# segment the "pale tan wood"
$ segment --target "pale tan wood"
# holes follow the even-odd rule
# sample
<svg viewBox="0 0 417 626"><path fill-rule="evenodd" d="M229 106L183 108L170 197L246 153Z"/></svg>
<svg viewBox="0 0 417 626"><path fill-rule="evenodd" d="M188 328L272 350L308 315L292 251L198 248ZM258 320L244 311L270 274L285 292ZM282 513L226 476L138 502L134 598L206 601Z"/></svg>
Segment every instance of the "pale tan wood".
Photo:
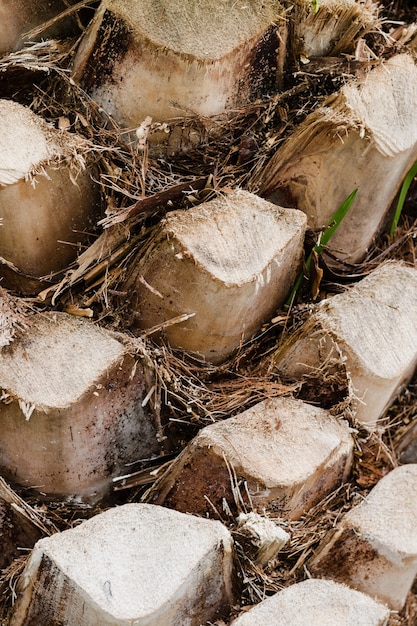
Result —
<svg viewBox="0 0 417 626"><path fill-rule="evenodd" d="M228 107L241 106L262 89L275 85L281 62L278 58L285 38L280 36L280 28L286 29L281 6L276 0L267 0L261 3L256 0L229 0L211 3L189 0L182 2L143 0L139 2L131 0L104 0L85 36L74 63L73 75L97 102L124 127L136 129L148 116L155 122L165 122L174 118L195 114L209 116L221 113ZM168 141L168 135L163 133L154 140ZM183 135L177 143L185 140Z"/></svg>
<svg viewBox="0 0 417 626"><path fill-rule="evenodd" d="M307 579L302 582L290 585L281 591L267 598L248 611L242 612L241 616L231 622L231 626L307 626L351 626L355 624L363 626L386 626L390 613L386 606L374 601L371 597L329 580L313 579Z"/></svg>
<svg viewBox="0 0 417 626"><path fill-rule="evenodd" d="M342 517L332 534L325 536L308 566L314 577L322 575L349 586L369 595L393 610L399 611L403 608L417 572L417 464L410 464L401 467L397 467L379 481L366 498Z"/></svg>
<svg viewBox="0 0 417 626"><path fill-rule="evenodd" d="M287 18L290 22L292 35L288 40L289 52L290 57L305 63L311 58L327 56L335 57L341 54L355 52L355 48L360 38L364 36L368 31L377 27L378 23L378 6L375 2L360 3L355 0L317 0L317 10L314 10L312 0L295 0L291 5ZM308 71L308 66L304 69Z"/></svg>
<svg viewBox="0 0 417 626"><path fill-rule="evenodd" d="M189 319L165 328L162 333L172 347L192 353L196 358L214 363L222 362L244 342L253 336L261 326L285 300L301 268L306 217L302 212L282 209L242 189L185 211L176 211L169 213L144 253L140 251L140 258L131 262L128 276L120 288L127 293L123 301L129 303L132 327L145 331L185 314Z"/></svg>
<svg viewBox="0 0 417 626"><path fill-rule="evenodd" d="M35 546L19 584L19 598L11 624L15 626L36 626L42 623L51 623L51 607L53 607L53 622L74 626L178 626L187 624L195 626L214 620L233 603L235 594L233 584L235 567L233 561L234 554L232 537L224 525L217 521L201 519L156 506L144 504L126 504L108 510L66 531L41 540Z"/></svg>
<svg viewBox="0 0 417 626"><path fill-rule="evenodd" d="M78 0L12 0L0 0L0 54L4 54L23 47L27 40L26 33L35 27L39 26L48 20L56 16L67 8L71 4L75 4ZM43 37L57 37L72 34L74 25L71 21L67 19L56 23L53 27L42 33Z"/></svg>
<svg viewBox="0 0 417 626"><path fill-rule="evenodd" d="M280 397L264 401L236 416L216 423L201 430L149 492L149 501L197 515L216 515L216 511L222 511L225 501L231 510L235 510L236 502L243 502L255 512L265 512L290 520L298 519L315 504L344 481L349 474L352 460L353 443L347 423L336 419L326 411L292 398ZM240 493L238 487L244 483Z"/></svg>
<svg viewBox="0 0 417 626"><path fill-rule="evenodd" d="M394 57L346 84L339 93L331 97L305 120L277 151L260 176L261 195L285 206L293 206L306 212L311 228L321 228L327 225L335 211L354 189L359 189L356 201L328 244L329 249L340 258L354 262L362 259L380 228L405 175L417 158L417 69L412 57L406 53Z"/></svg>
<svg viewBox="0 0 417 626"><path fill-rule="evenodd" d="M2 286L29 293L39 288L40 279L67 267L70 262L74 260L99 216L99 198L98 187L91 177L91 169L88 163L88 144L82 139L65 131L59 131L48 125L26 107L8 100L0 100L0 220L0 256L3 260L0 266L0 273L3 277Z"/></svg>
<svg viewBox="0 0 417 626"><path fill-rule="evenodd" d="M154 423L148 408L140 406L147 393L143 368L128 353L126 346L110 333L83 319L62 313L52 312L31 316L29 328L15 339L11 347L3 349L0 361L0 387L2 391L0 406L0 468L2 475L26 487L32 487L45 496L66 497L88 502L96 502L111 491L113 477L125 471L125 463L149 456L159 451Z"/></svg>
<svg viewBox="0 0 417 626"><path fill-rule="evenodd" d="M316 376L316 384L320 385L321 378L334 371L346 371L352 390L352 410L357 420L371 429L375 428L384 411L402 387L408 383L415 370L417 362L417 272L415 268L405 266L398 262L392 262L381 266L353 287L319 303L306 323L284 343L278 349L273 359L274 365L281 374L290 378L301 379L305 376Z"/></svg>
<svg viewBox="0 0 417 626"><path fill-rule="evenodd" d="M264 515L252 511L248 513L240 513L237 519L238 524L237 529L240 537L245 537L248 542L245 546L247 553L254 562L263 567L267 566L269 562L275 559L280 551L290 540L290 534L283 529L278 522Z"/></svg>

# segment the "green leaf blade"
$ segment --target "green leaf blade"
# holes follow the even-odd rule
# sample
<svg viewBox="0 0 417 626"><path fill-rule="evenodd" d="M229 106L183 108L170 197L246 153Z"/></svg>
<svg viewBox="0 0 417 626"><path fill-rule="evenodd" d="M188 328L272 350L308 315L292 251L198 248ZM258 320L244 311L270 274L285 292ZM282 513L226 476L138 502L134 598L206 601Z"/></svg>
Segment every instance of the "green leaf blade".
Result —
<svg viewBox="0 0 417 626"><path fill-rule="evenodd" d="M392 238L398 225L399 219L401 215L407 194L412 181L417 174L417 163L416 161L407 174L404 180L401 188L397 205L393 220L391 226L389 236Z"/></svg>
<svg viewBox="0 0 417 626"><path fill-rule="evenodd" d="M342 221L345 217L350 209L355 199L358 192L358 187L344 200L332 217L329 223L328 227L323 233L319 244L317 245L321 248L320 253L332 237Z"/></svg>
<svg viewBox="0 0 417 626"><path fill-rule="evenodd" d="M335 232L350 209L355 199L359 189L357 187L342 203L333 215L325 231L323 232L319 242L314 246L313 250L319 255L323 252L324 248ZM294 301L296 295L302 283L304 276L303 270L299 275L284 306L285 309L290 309ZM312 253L310 253L305 263L305 270L308 272L311 264Z"/></svg>

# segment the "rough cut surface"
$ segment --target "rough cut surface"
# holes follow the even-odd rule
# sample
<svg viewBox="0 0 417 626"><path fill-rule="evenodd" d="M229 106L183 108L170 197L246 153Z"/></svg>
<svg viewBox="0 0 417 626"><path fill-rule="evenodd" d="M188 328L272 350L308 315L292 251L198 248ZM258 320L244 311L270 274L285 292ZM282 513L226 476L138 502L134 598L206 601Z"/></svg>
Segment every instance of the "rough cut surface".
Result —
<svg viewBox="0 0 417 626"><path fill-rule="evenodd" d="M0 100L0 187L13 184L19 180L28 178L49 164L57 163L66 157L70 157L77 147L81 150L84 145L84 141L72 134L56 130L48 124L41 118L33 113L30 109L10 100ZM80 167L83 163L81 155L80 156Z"/></svg>
<svg viewBox="0 0 417 626"><path fill-rule="evenodd" d="M56 130L24 106L7 100L0 100L0 275L3 286L22 294L32 294L41 291L42 278L66 268L75 258L79 247L88 240L88 234L99 215L99 202L98 185L91 180L91 169L87 162L86 141L70 132Z"/></svg>
<svg viewBox="0 0 417 626"><path fill-rule="evenodd" d="M0 407L0 470L3 476L26 487L32 487L45 496L59 496L96 503L112 489L112 477L125 472L125 464L159 452L154 423L148 408L141 407L146 391L144 369L128 353L124 344L91 322L62 313L46 313L33 316L26 332L19 335L10 346L3 348L0 361L0 388L3 392Z"/></svg>
<svg viewBox="0 0 417 626"><path fill-rule="evenodd" d="M137 328L147 329L183 314L194 315L186 321L166 328L164 332L172 347L194 353L197 358L211 362L221 362L237 349L242 342L251 337L285 300L300 269L306 220L303 213L280 208L246 191L238 190L230 194L186 211L173 211L166 219L146 252L136 264L132 262L132 269L124 288L129 295L131 310L135 313L131 323Z"/></svg>
<svg viewBox="0 0 417 626"><path fill-rule="evenodd" d="M61 313L47 313L31 318L31 328L8 349L3 350L0 361L0 388L10 396L44 411L66 408L79 401L85 392L93 388L95 384L125 353L125 347L110 334L94 324L73 316Z"/></svg>
<svg viewBox="0 0 417 626"><path fill-rule="evenodd" d="M401 610L417 573L417 465L410 464L393 469L388 475L381 479L364 501L349 511L338 524L333 535L326 537L310 565L313 572L349 585L374 597L387 604L394 610Z"/></svg>
<svg viewBox="0 0 417 626"><path fill-rule="evenodd" d="M307 626L370 626L386 626L389 615L389 610L366 595L330 581L310 579L294 585L265 600L232 622L232 626Z"/></svg>
<svg viewBox="0 0 417 626"><path fill-rule="evenodd" d="M50 128L37 116L27 108L8 100L0 100L0 185L12 184L26 176L42 162L47 162L55 152L52 139L53 134Z"/></svg>
<svg viewBox="0 0 417 626"><path fill-rule="evenodd" d="M402 54L394 57L371 72L361 81L357 83L350 82L341 89L347 109L346 121L360 128L362 133L369 135L383 156L392 157L416 147L417 139L417 128L415 123L417 112L417 85L414 81L417 76L417 68L411 56L407 54ZM383 105L377 106L383 99Z"/></svg>
<svg viewBox="0 0 417 626"><path fill-rule="evenodd" d="M312 316L299 333L277 352L276 361L279 371L290 377L299 377L327 367L329 356L342 358L353 387L353 391L358 400L355 404L356 419L373 426L402 385L407 383L414 371L417 363L417 270L397 262L382 265L361 281L343 293L321 302Z"/></svg>
<svg viewBox="0 0 417 626"><path fill-rule="evenodd" d="M213 505L221 510L224 497L233 509L234 504L231 492L231 474L246 482L252 505L256 511L272 511L287 519L296 519L344 480L350 471L352 448L352 441L347 424L334 418L328 412L298 400L282 397L264 401L236 416L203 428L171 466L167 474L155 488L158 495L153 499L158 503L186 512L202 515L210 514Z"/></svg>
<svg viewBox="0 0 417 626"><path fill-rule="evenodd" d="M295 0L291 15L295 34L290 38L289 45L295 48L294 53L303 55L307 59L324 56L335 56L353 51L358 40L369 28L377 26L377 16L376 5L359 3L355 0L322 0L318 2L318 10L313 12L311 0Z"/></svg>
<svg viewBox="0 0 417 626"><path fill-rule="evenodd" d="M303 231L305 220L301 213L277 207L257 196L243 190L238 190L225 196L200 205L187 211L176 211L169 213L165 220L165 229L167 238L176 240L198 266L203 267L205 271L226 286L239 286L251 281L261 284L267 283L272 264L280 265L283 261L281 255L291 237Z"/></svg>
<svg viewBox="0 0 417 626"><path fill-rule="evenodd" d="M276 558L279 552L290 540L290 535L271 518L252 512L248 513L240 513L237 520L238 524L237 530L240 538L245 537L250 540L250 549L246 549L247 554L257 565L266 566L271 560Z"/></svg>
<svg viewBox="0 0 417 626"><path fill-rule="evenodd" d="M148 116L155 122L169 122L179 117L194 115L212 116L223 112L230 107L241 106L275 84L282 73L280 56L284 38L279 35L285 24L279 3L272 0L260 3L255 0L229 0L212 3L190 0L186 2L117 0L106 0L100 6L82 41L73 64L73 77L96 101L125 128L137 129ZM199 138L178 127L171 136L170 130L148 135L152 146L159 145L162 151L175 151L195 143ZM132 134L132 142L138 138Z"/></svg>
<svg viewBox="0 0 417 626"><path fill-rule="evenodd" d="M102 513L72 529L42 540L36 544L21 581L22 594L15 614L13 625L37 626L41 623L47 626L63 622L68 626L118 626L134 624L138 626L198 626L212 619L233 601L231 588L233 568L231 535L220 522L205 520L147 504L128 504Z"/></svg>
<svg viewBox="0 0 417 626"><path fill-rule="evenodd" d="M362 368L380 378L388 380L401 378L403 374L417 358L417 269L397 263L390 263L380 267L362 281L336 298L332 298L319 305L318 315L329 331L342 340L354 350ZM361 319L363 323L358 327Z"/></svg>
<svg viewBox="0 0 417 626"><path fill-rule="evenodd" d="M172 0L144 0L140 2L129 0L104 0L103 4L107 9L126 21L130 27L147 38L157 47L170 49L182 55L188 55L202 61L207 60L212 61L221 58L243 43L242 23L244 26L244 40L260 36L275 20L279 14L280 3L275 0L266 0L261 3L257 0L225 0L208 3L197 0L188 0L184 2L172 2Z"/></svg>
<svg viewBox="0 0 417 626"><path fill-rule="evenodd" d="M329 249L337 256L355 262L362 259L380 227L407 172L417 158L417 68L411 55L403 54L392 57L356 80L352 80L314 112L308 116L295 132L277 151L261 175L262 181L261 195L286 206L293 206L306 212L311 228L321 228L327 225L335 211L354 189L359 189L355 202L329 242ZM375 180L382 183L375 187Z"/></svg>

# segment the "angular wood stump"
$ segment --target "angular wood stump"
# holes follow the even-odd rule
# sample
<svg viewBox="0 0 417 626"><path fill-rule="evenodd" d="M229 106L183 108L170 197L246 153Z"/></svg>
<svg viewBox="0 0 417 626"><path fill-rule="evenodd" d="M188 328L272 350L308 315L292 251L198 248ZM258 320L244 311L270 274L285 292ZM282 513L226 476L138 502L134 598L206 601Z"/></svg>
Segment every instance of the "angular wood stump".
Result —
<svg viewBox="0 0 417 626"><path fill-rule="evenodd" d="M393 200L408 170L417 159L417 68L411 55L402 54L393 57L361 77L346 84L338 94L332 96L305 120L277 151L261 175L261 195L283 206L292 206L306 212L311 229L326 227L336 210L352 191L359 189L355 202L327 246L335 255L350 262L361 260L381 227Z"/></svg>
<svg viewBox="0 0 417 626"><path fill-rule="evenodd" d="M303 63L307 64L308 60L318 57L337 57L344 53L353 53L360 37L364 36L371 28L376 28L378 23L376 5L364 5L353 0L318 0L317 12L313 8L311 0L296 0L292 2L283 2L291 7L287 17L289 23L288 52L290 60L301 58ZM305 70L308 71L308 64Z"/></svg>
<svg viewBox="0 0 417 626"><path fill-rule="evenodd" d="M336 580L361 591L388 605L392 610L401 610L417 573L417 465L411 464L393 470L377 484L363 502L350 510L337 525L333 534L323 540L308 568L313 574Z"/></svg>
<svg viewBox="0 0 417 626"><path fill-rule="evenodd" d="M156 4L153 0L103 0L85 37L74 63L73 74L76 81L122 126L135 129L149 116L155 122L163 122L192 114L207 116L221 113L227 108L241 106L261 90L276 84L278 73L280 40L279 25L286 22L282 19L275 23L282 10L278 2L270 0L260 3L256 0L230 0L211 3L189 0L177 3L170 0L162 0Z"/></svg>
<svg viewBox="0 0 417 626"><path fill-rule="evenodd" d="M64 497L90 502L96 502L111 491L112 477L124 473L126 463L151 456L160 450L151 414L140 406L146 394L142 367L128 354L125 346L110 333L84 320L62 313L46 313L33 316L29 329L2 351L0 362L0 386L3 391L0 406L0 470L5 477L26 487L33 487L42 495L50 497Z"/></svg>
<svg viewBox="0 0 417 626"><path fill-rule="evenodd" d="M310 508L347 478L351 466L353 444L347 424L332 417L328 412L296 400L284 397L267 400L254 406L239 415L206 427L190 443L151 490L148 497L150 501L182 511L204 516L223 509L223 501L227 502L231 510L235 510L236 490L240 488L243 500L258 513L266 511L287 519L297 519Z"/></svg>
<svg viewBox="0 0 417 626"><path fill-rule="evenodd" d="M328 581L311 579L290 586L268 598L232 622L230 626L307 626L352 626L356 624L360 626L386 626L390 613L388 609L363 593L355 591L343 585Z"/></svg>
<svg viewBox="0 0 417 626"><path fill-rule="evenodd" d="M68 626L171 626L182 625L197 626L216 619L217 615L227 613L234 598L232 586L234 574L233 555L233 542L229 531L219 522L197 518L159 507L142 504L127 504L109 510L71 529L40 541L35 546L20 583L21 595L12 622L13 626L54 626L59 623Z"/></svg>
<svg viewBox="0 0 417 626"><path fill-rule="evenodd" d="M76 257L82 243L87 241L87 234L98 217L98 188L92 180L90 171L86 167L86 143L73 134L55 129L22 105L6 100L0 100L0 216L2 223L0 230L0 276L3 276L2 286L25 293L33 293L40 289L41 279L67 267Z"/></svg>
<svg viewBox="0 0 417 626"><path fill-rule="evenodd" d="M399 391L411 379L417 364L417 270L397 262L383 264L361 281L344 292L321 302L309 320L277 350L274 359L276 369L284 376L293 379L300 379L304 376L322 376L336 368L345 369L352 384L354 397L353 408L356 419L371 429L375 427L383 412Z"/></svg>
<svg viewBox="0 0 417 626"><path fill-rule="evenodd" d="M133 260L129 269L130 275L121 287L126 293L133 314L132 323L135 328L146 330L184 314L192 316L186 321L165 327L163 334L172 347L193 353L195 357L213 363L220 363L233 353L241 344L253 336L260 327L285 300L299 271L302 258L305 227L305 217L303 213L280 208L246 191L239 190L230 194L186 211L170 212L139 261Z"/></svg>

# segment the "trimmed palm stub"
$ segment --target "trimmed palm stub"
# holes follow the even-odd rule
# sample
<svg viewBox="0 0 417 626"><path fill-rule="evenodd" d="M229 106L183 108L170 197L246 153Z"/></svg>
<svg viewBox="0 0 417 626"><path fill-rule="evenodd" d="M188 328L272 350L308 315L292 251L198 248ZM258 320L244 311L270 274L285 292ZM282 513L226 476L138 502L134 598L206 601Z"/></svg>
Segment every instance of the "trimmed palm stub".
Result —
<svg viewBox="0 0 417 626"><path fill-rule="evenodd" d="M291 586L267 598L232 622L230 626L286 626L344 626L386 626L390 614L388 609L365 594L351 589L346 586L334 582L317 579L309 579Z"/></svg>
<svg viewBox="0 0 417 626"><path fill-rule="evenodd" d="M354 397L352 406L357 420L371 428L375 427L384 410L403 386L411 379L417 363L417 270L397 262L382 265L353 287L319 303L309 320L278 349L273 359L276 368L284 376L295 379L324 376L339 368L344 368L351 382Z"/></svg>
<svg viewBox="0 0 417 626"><path fill-rule="evenodd" d="M307 118L271 159L261 176L261 195L286 206L293 206L307 213L310 228L321 228L327 224L334 211L355 188L359 189L355 203L328 245L329 249L340 258L353 262L361 260L380 228L405 175L417 158L417 67L409 54L400 54L348 83Z"/></svg>
<svg viewBox="0 0 417 626"><path fill-rule="evenodd" d="M315 4L310 0L297 0L288 4L290 9L286 15L289 30L291 34L288 38L288 51L291 60L301 59L304 64L316 57L336 57L344 53L353 53L359 40L363 36L378 24L376 3L360 3L355 0L317 0Z"/></svg>
<svg viewBox="0 0 417 626"><path fill-rule="evenodd" d="M98 216L98 188L92 180L86 162L88 149L85 141L75 135L54 129L41 118L22 105L8 100L0 100L0 217L2 221L0 229L0 274L3 278L2 286L26 293L34 293L42 283L41 279L63 269L76 258L80 246L86 239Z"/></svg>
<svg viewBox="0 0 417 626"><path fill-rule="evenodd" d="M309 571L315 575L336 580L365 593L397 611L403 607L417 574L417 465L409 464L395 469L381 479L365 499L342 517L331 534L324 537L309 565Z"/></svg>
<svg viewBox="0 0 417 626"><path fill-rule="evenodd" d="M28 328L15 338L12 344L3 348L0 361L0 387L3 391L0 404L0 468L2 475L26 487L33 487L44 495L69 497L90 502L97 501L111 491L111 478L125 471L125 463L150 456L159 450L154 424L148 409L141 406L146 393L144 368L128 354L127 347L110 333L99 328L92 323L63 313L44 313L27 318Z"/></svg>
<svg viewBox="0 0 417 626"><path fill-rule="evenodd" d="M221 113L227 108L241 106L261 90L275 85L280 65L279 55L280 41L276 20L283 13L277 0L267 0L261 3L256 0L229 0L211 3L189 0L182 2L143 0L103 0L86 34L74 63L74 76L95 100L124 127L137 128L148 115L157 123L190 114L208 116ZM281 16L280 25L285 23Z"/></svg>
<svg viewBox="0 0 417 626"><path fill-rule="evenodd" d="M287 519L297 519L344 481L349 474L352 458L353 443L347 423L332 416L324 410L291 398L280 397L264 401L236 416L206 427L190 443L151 490L146 498L150 501L197 515L212 515L222 511L226 504L232 512L241 502L259 512L266 511ZM239 484L242 492L238 498Z"/></svg>
<svg viewBox="0 0 417 626"><path fill-rule="evenodd" d="M280 208L246 191L240 190L186 211L174 211L167 216L139 260L130 262L130 275L120 289L126 291L132 318L132 326L140 330L148 331L158 325L165 326L163 334L172 347L192 353L199 359L214 363L221 363L236 350L242 342L248 340L285 300L300 269L303 253L303 245L306 219L302 212ZM188 314L188 319L180 323L165 325L173 319Z"/></svg>
<svg viewBox="0 0 417 626"><path fill-rule="evenodd" d="M41 25L48 20L55 17L64 10L68 8L68 5L75 4L78 0L50 0L46 3L45 0L11 0L0 0L0 55L23 47L26 40L26 34L32 29ZM75 22L67 18L58 21L46 31L42 31L43 36L54 37L63 36L73 34Z"/></svg>
<svg viewBox="0 0 417 626"><path fill-rule="evenodd" d="M228 613L234 599L233 584L235 580L233 557L233 540L228 530L220 522L202 519L155 506L143 504L127 504L106 511L73 528L39 541L32 552L19 584L19 597L12 621L13 626L36 626L40 624L65 624L69 626L172 626L176 625L199 626Z"/></svg>

